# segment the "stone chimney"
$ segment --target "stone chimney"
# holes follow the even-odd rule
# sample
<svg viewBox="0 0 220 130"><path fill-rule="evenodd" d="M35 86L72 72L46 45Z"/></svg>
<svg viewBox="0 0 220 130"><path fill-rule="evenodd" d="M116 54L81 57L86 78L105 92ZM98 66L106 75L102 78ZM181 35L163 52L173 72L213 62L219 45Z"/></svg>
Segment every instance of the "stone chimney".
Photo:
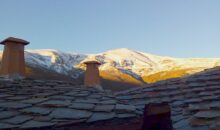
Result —
<svg viewBox="0 0 220 130"><path fill-rule="evenodd" d="M17 75L21 76L25 76L25 65L24 50L24 46L29 44L29 42L21 39L10 37L0 42L0 44L4 45L4 49L3 53L1 66L0 71L0 75L5 75L10 76Z"/></svg>
<svg viewBox="0 0 220 130"><path fill-rule="evenodd" d="M144 116L143 120L142 129L140 130L173 130L172 122L171 117L171 109L168 103L152 103L145 105L144 112Z"/></svg>
<svg viewBox="0 0 220 130"><path fill-rule="evenodd" d="M90 86L90 87L92 86L97 86L95 87L100 86L101 86L99 72L99 68L98 68L101 63L98 63L100 62L93 60L95 61L87 61L83 63L86 64L86 69L84 83L85 86Z"/></svg>

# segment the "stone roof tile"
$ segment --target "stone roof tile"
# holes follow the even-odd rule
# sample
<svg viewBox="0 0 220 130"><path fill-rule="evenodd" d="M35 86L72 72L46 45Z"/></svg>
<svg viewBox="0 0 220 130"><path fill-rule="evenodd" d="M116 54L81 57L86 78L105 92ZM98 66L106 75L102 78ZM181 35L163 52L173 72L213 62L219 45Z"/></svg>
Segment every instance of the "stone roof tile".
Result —
<svg viewBox="0 0 220 130"><path fill-rule="evenodd" d="M213 111L209 110L207 111L201 111L195 114L194 117L199 118L208 118L206 119L213 118L220 118L220 111Z"/></svg>
<svg viewBox="0 0 220 130"><path fill-rule="evenodd" d="M33 117L32 116L22 115L18 115L16 116L2 121L4 122L15 125L18 125L26 122L27 121L31 120Z"/></svg>
<svg viewBox="0 0 220 130"><path fill-rule="evenodd" d="M102 112L111 112L115 107L115 105L96 105L93 111Z"/></svg>
<svg viewBox="0 0 220 130"><path fill-rule="evenodd" d="M22 112L32 114L48 115L52 110L53 109L41 107L29 107L31 108L27 108L20 110Z"/></svg>
<svg viewBox="0 0 220 130"><path fill-rule="evenodd" d="M89 122L93 122L103 120L108 120L113 118L117 116L116 115L114 112L109 113L108 111L108 113L104 112L97 112L93 113L91 117L86 121Z"/></svg>
<svg viewBox="0 0 220 130"><path fill-rule="evenodd" d="M81 110L74 109L64 108L56 108L50 115L50 117L58 119L80 119L89 118L92 114L92 112Z"/></svg>
<svg viewBox="0 0 220 130"><path fill-rule="evenodd" d="M72 103L70 107L69 105L70 108L82 110L91 110L96 106L94 104L88 103Z"/></svg>
<svg viewBox="0 0 220 130"><path fill-rule="evenodd" d="M38 128L47 127L51 127L55 125L55 123L47 122L41 122L32 120L30 121L29 121L20 126L19 128L24 129Z"/></svg>

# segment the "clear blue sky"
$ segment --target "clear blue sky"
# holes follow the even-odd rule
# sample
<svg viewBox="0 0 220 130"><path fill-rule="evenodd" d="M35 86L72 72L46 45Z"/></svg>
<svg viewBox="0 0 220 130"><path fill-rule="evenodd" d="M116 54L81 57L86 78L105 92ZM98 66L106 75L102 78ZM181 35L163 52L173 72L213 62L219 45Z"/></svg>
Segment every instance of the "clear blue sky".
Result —
<svg viewBox="0 0 220 130"><path fill-rule="evenodd" d="M220 0L0 0L0 38L1 40L9 36L13 36L25 39L32 43L26 48L30 49L51 48L69 52L88 53L97 53L116 48L127 48L160 55L164 55L176 57L220 57Z"/></svg>

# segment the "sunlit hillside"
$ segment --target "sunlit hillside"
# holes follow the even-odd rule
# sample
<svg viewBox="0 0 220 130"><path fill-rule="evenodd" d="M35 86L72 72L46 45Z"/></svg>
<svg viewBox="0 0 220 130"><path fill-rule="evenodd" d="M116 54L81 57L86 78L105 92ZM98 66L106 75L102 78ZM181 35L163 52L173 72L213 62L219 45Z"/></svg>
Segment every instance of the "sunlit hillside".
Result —
<svg viewBox="0 0 220 130"><path fill-rule="evenodd" d="M186 69L172 70L168 71L164 71L153 74L148 76L144 76L143 79L146 83L153 83L158 81L163 80L174 78L176 78L184 76L191 74L193 73L191 72L195 72L195 73L200 71L204 69L199 70L199 69L192 68L188 68Z"/></svg>
<svg viewBox="0 0 220 130"><path fill-rule="evenodd" d="M33 50L27 50L25 53L25 60L27 65L26 70L28 75L33 78L40 78L66 80L79 81L79 83L83 83L83 75L86 68L85 64L82 63L88 60L95 59L101 63L100 70L100 75L104 83L102 85L108 86L108 88L115 87L115 88L124 86L128 87L133 86L139 86L145 83L150 83L162 80L179 77L191 74L202 71L205 69L212 68L220 65L220 58L174 58L165 56L161 56L145 53L124 48L116 49L97 54L87 54L69 53L63 52L56 50L51 49Z"/></svg>

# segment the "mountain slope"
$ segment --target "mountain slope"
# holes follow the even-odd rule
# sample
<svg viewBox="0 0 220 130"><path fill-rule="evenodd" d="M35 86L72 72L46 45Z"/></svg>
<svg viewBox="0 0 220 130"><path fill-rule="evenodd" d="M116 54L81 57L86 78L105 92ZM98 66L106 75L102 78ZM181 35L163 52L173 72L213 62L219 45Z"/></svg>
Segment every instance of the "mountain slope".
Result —
<svg viewBox="0 0 220 130"><path fill-rule="evenodd" d="M85 67L83 61L91 59L96 59L102 63L100 67L100 74L103 79L117 82L132 83L130 84L140 85L146 82L150 83L165 79L178 77L202 71L202 70L220 65L220 58L196 58L186 59L167 57L158 56L150 54L137 51L130 50L125 48L120 48L122 49L117 49L108 51L103 53L95 54L85 54L67 53L55 50L48 49L36 50L27 50L25 53L25 57L27 65L33 68L37 68L49 70L49 71L68 76L75 79L82 77Z"/></svg>
<svg viewBox="0 0 220 130"><path fill-rule="evenodd" d="M28 50L25 52L25 56L26 62L29 66L31 66L48 69L49 70L54 71L61 74L67 75L73 78L78 78L81 73L81 71L75 67L75 66L87 57L87 55L79 54L66 53L55 50L47 49L44 49L40 50Z"/></svg>

